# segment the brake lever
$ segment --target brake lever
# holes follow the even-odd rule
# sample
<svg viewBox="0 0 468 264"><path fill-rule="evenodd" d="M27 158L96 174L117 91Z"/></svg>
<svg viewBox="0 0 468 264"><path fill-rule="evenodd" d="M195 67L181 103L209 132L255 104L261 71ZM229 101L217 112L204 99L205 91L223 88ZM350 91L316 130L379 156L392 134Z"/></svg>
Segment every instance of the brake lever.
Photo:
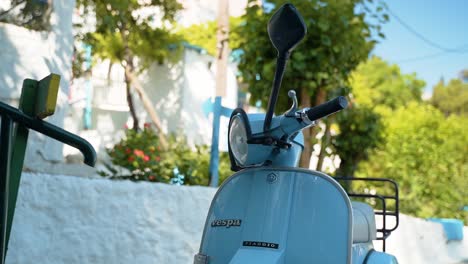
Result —
<svg viewBox="0 0 468 264"><path fill-rule="evenodd" d="M296 117L296 113L298 109L298 102L296 94L297 93L293 90L289 90L288 92L288 96L292 101L293 103L290 109L285 112L284 116L289 117Z"/></svg>

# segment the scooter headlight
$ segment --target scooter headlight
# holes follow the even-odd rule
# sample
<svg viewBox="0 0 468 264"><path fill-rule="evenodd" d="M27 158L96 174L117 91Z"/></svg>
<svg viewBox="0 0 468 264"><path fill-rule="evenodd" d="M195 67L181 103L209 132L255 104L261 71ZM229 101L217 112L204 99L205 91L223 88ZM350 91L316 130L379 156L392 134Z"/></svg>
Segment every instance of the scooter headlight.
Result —
<svg viewBox="0 0 468 264"><path fill-rule="evenodd" d="M248 143L252 135L251 130L249 119L245 111L241 108L237 108L232 111L229 123L228 137L228 141L229 155L231 163L231 168L234 172L246 167L246 166L249 161L249 149L250 147Z"/></svg>
<svg viewBox="0 0 468 264"><path fill-rule="evenodd" d="M242 166L246 163L248 154L248 142L247 144L248 136L245 122L240 115L236 115L231 118L229 133L229 143L230 149L234 158L238 164Z"/></svg>
<svg viewBox="0 0 468 264"><path fill-rule="evenodd" d="M232 113L229 121L228 140L229 155L231 163L231 169L234 171L238 171L245 168L249 168L259 166L265 162L271 154L273 146L269 145L263 145L255 142L257 138L253 138L251 125L253 125L259 129L262 124L263 126L263 115L261 119L257 116L252 116L253 120L251 122L248 116L242 108L236 108Z"/></svg>

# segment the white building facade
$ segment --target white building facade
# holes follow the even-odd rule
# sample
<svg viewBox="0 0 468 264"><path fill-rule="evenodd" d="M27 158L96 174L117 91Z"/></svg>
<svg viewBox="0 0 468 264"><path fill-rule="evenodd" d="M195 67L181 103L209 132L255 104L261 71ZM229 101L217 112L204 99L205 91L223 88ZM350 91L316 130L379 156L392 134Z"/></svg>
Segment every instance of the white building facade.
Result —
<svg viewBox="0 0 468 264"><path fill-rule="evenodd" d="M202 108L203 104L215 96L215 79L216 75L215 59L199 48L185 44L183 54L177 63L155 64L146 71L138 76L139 81L150 98L161 121L165 133L178 133L186 136L190 145L211 143L212 123L211 115L206 116ZM126 85L124 81L124 69L119 65L113 65L111 73L108 77L109 62L103 62L94 66L91 81L93 89L92 94L87 94L85 80L77 80L72 87L70 100L73 106L64 124L67 128L89 140L97 150L103 150L111 146L122 137L125 127L132 124L126 97ZM223 99L223 106L231 108L236 108L238 86L236 78L236 64L230 64L228 68L228 77L226 95ZM141 124L151 121L137 94L132 93L134 104ZM83 113L86 103L87 96L92 96L91 125L90 130L84 130ZM222 149L226 149L227 135L227 118L222 118L221 133ZM75 152L71 148L65 148L65 155Z"/></svg>

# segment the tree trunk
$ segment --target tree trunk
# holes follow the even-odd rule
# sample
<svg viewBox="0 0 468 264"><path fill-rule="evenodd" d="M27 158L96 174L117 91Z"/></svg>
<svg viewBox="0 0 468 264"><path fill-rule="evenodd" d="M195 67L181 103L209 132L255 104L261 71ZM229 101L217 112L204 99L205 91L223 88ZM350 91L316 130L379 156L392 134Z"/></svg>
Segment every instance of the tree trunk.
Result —
<svg viewBox="0 0 468 264"><path fill-rule="evenodd" d="M310 166L310 161L312 150L312 144L310 134L311 136L311 128L306 128L301 132L303 132L304 140L304 147L300 160L300 167L307 168L311 167ZM311 98L306 89L302 88L301 91L300 97L301 101L300 108L303 108L310 107L312 102Z"/></svg>
<svg viewBox="0 0 468 264"><path fill-rule="evenodd" d="M133 125L132 129L136 131L138 131L139 127L139 120L136 114L135 107L134 109L134 104L131 92L131 82L129 78L125 74L126 92L126 97L130 112L131 115L133 120Z"/></svg>
<svg viewBox="0 0 468 264"><path fill-rule="evenodd" d="M331 135L330 130L331 123L327 120L325 123L325 131L323 136L321 139L320 153L319 153L317 165L316 170L318 171L322 171L322 170L324 159L326 155L326 147L328 146L330 139Z"/></svg>
<svg viewBox="0 0 468 264"><path fill-rule="evenodd" d="M133 125L132 129L136 131L138 131L139 127L139 121L135 110L133 98L131 92L131 79L125 73L124 78L126 85L126 93L127 101L129 108L133 121ZM121 31L124 47L124 59L126 63L124 68L129 68L131 72L134 68L133 60L133 57L129 48L128 43L128 29L127 31L125 25L122 25L124 26L120 29ZM110 62L110 64L108 74L108 82L109 80L110 74L112 62Z"/></svg>
<svg viewBox="0 0 468 264"><path fill-rule="evenodd" d="M313 148L313 142L318 132L318 127L310 127L312 128L307 128L303 130L304 140L304 149L300 161L300 167L309 168L310 166L310 159L312 154ZM307 107L311 107L316 106L325 102L326 97L326 93L323 88L319 87L316 92L315 97L315 103L316 104L312 105L312 101L310 97L305 89L301 89L301 108Z"/></svg>
<svg viewBox="0 0 468 264"><path fill-rule="evenodd" d="M323 87L319 87L318 89L317 87L317 91L315 95L315 105L313 106L317 106L324 103L326 100L327 95L325 90ZM317 134L318 134L319 130L318 123L317 126L311 128L311 139L315 139ZM317 167L313 169L317 170Z"/></svg>
<svg viewBox="0 0 468 264"><path fill-rule="evenodd" d="M111 76L113 64L112 62L109 62L109 65L107 75L107 81L109 86L110 86L112 81L111 80Z"/></svg>
<svg viewBox="0 0 468 264"><path fill-rule="evenodd" d="M125 63L122 64L125 70L125 77L126 83L128 80L129 86L126 87L132 86L138 93L139 97L142 102L145 109L150 116L153 123L156 127L160 142L159 142L164 150L168 148L168 143L163 131L162 126L151 101L148 97L146 93L136 77L134 76L134 72L133 55L129 47L128 42L128 36L129 32L126 28L126 24L122 25L121 34L124 46L124 59ZM132 117L134 118L134 124L135 126L136 114L134 117L132 113ZM127 101L128 99L129 92L127 89ZM131 107L129 103L129 108L132 108L133 102Z"/></svg>
<svg viewBox="0 0 468 264"><path fill-rule="evenodd" d="M341 177L347 178L351 178L353 177L357 167L356 164L358 163L354 160L347 160L341 159L340 164L340 166L336 172L336 176ZM343 186L346 191L351 191L352 189L352 182L350 181L343 181Z"/></svg>
<svg viewBox="0 0 468 264"><path fill-rule="evenodd" d="M142 101L144 107L151 119L153 124L156 126L161 145L164 149L168 149L168 143L166 138L163 132L163 129L159 118L155 110L151 101L136 77L135 77L133 72L130 68L128 64L125 67L125 76L129 79L132 86L137 92L141 101Z"/></svg>
<svg viewBox="0 0 468 264"><path fill-rule="evenodd" d="M339 168L337 169L336 174L337 176L344 177L354 177L354 174L357 168L358 163L361 161L362 161L362 159L358 157L354 157L351 159L341 159Z"/></svg>

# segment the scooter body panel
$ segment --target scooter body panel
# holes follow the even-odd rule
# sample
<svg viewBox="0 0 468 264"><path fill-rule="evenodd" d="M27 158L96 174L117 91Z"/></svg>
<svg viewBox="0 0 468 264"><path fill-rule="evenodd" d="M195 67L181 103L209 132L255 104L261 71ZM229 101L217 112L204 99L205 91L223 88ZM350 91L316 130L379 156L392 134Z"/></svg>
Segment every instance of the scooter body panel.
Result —
<svg viewBox="0 0 468 264"><path fill-rule="evenodd" d="M392 255L387 254L383 252L372 251L367 259L367 260L366 264L398 264L398 262L396 258Z"/></svg>
<svg viewBox="0 0 468 264"><path fill-rule="evenodd" d="M231 176L219 189L213 200L208 214L199 254L207 256L207 260L209 264L227 263L351 263L352 227L352 214L350 201L342 187L330 177L318 172L295 168L286 168L271 167L267 168L246 169Z"/></svg>
<svg viewBox="0 0 468 264"><path fill-rule="evenodd" d="M374 251L372 242L367 242L369 243L354 243L352 246L352 263L365 263L366 259L367 257L368 259L368 255Z"/></svg>

